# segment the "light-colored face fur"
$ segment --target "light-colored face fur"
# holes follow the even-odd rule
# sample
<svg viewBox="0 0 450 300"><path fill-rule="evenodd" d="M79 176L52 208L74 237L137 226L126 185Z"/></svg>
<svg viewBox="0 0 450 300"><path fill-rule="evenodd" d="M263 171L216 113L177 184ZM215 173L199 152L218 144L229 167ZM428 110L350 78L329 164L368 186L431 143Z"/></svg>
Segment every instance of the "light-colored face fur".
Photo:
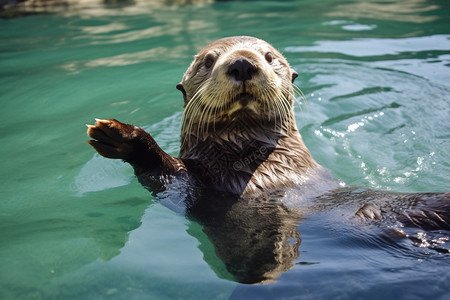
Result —
<svg viewBox="0 0 450 300"><path fill-rule="evenodd" d="M192 135L201 139L205 135L210 134L218 123L234 121L238 118L253 118L262 122L272 123L279 128L290 126L296 128L293 116L293 101L295 100L292 82L298 74L290 68L285 58L273 47L265 41L251 37L231 37L218 40L205 47L195 58L186 72L178 88L183 91L185 100L185 107L182 132L183 136ZM250 79L239 81L229 69L238 60L246 60L252 67Z"/></svg>

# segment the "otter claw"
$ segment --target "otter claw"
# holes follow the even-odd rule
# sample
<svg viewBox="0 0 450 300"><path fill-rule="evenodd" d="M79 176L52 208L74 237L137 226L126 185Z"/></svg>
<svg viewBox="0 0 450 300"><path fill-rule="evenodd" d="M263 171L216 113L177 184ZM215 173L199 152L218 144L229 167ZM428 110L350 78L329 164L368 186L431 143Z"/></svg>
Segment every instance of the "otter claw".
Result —
<svg viewBox="0 0 450 300"><path fill-rule="evenodd" d="M93 133L94 135L94 131L97 127L95 125L91 125L87 124L86 125L88 129L87 130L87 135L91 137L92 137Z"/></svg>
<svg viewBox="0 0 450 300"><path fill-rule="evenodd" d="M109 120L95 118L96 124L97 127L99 124L108 124L112 122Z"/></svg>

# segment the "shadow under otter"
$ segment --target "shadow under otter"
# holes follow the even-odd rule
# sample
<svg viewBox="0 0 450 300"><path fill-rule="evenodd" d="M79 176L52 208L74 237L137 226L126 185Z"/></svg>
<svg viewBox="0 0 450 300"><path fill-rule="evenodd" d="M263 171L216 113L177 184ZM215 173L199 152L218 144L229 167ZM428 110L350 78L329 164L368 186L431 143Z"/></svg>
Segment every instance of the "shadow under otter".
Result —
<svg viewBox="0 0 450 300"><path fill-rule="evenodd" d="M230 37L211 43L196 56L177 87L183 94L185 106L179 158L169 155L162 150L151 136L141 128L112 119L96 121L96 125L88 125L89 144L105 157L125 160L133 166L140 182L154 194L169 189L183 190L185 211L188 216L203 225L203 229L213 244L217 255L237 281L245 283L269 282L293 266L293 261L298 258L299 234L296 228L304 213L328 210L342 210L344 217L374 221L429 230L449 230L450 218L449 193L400 194L343 188L331 178L327 170L316 162L303 142L296 125L293 108L295 99L293 82L297 76L283 56L267 42L251 37ZM286 191L292 188L296 190L295 197L286 197ZM171 184L180 181L187 184Z"/></svg>

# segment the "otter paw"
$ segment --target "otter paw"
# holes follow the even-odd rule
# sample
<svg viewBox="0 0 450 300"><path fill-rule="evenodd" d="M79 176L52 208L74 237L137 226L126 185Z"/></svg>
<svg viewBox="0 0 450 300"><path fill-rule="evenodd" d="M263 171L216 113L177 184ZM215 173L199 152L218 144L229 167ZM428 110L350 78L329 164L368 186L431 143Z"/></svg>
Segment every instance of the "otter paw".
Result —
<svg viewBox="0 0 450 300"><path fill-rule="evenodd" d="M107 158L120 159L127 159L133 151L133 141L136 137L139 128L132 125L122 123L114 119L109 119L105 120L99 119L95 119L96 121L95 125L86 125L88 128L87 133L93 140L87 141L99 154Z"/></svg>

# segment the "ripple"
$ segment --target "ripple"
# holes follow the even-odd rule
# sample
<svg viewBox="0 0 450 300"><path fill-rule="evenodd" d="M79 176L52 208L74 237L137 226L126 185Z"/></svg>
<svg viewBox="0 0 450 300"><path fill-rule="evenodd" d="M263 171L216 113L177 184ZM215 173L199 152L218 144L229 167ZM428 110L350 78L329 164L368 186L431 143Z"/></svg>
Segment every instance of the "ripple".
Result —
<svg viewBox="0 0 450 300"><path fill-rule="evenodd" d="M94 26L88 26L80 28L86 33L91 34L101 34L108 33L116 31L125 30L129 28L128 26L122 23L117 22L113 22L111 23L106 25Z"/></svg>
<svg viewBox="0 0 450 300"><path fill-rule="evenodd" d="M396 69L373 67L381 62L356 62L351 60L333 59L306 59L296 67L308 80L304 82L308 103L308 114L302 114L299 123L309 124L302 129L302 134L310 150L323 165L334 171L334 175L348 184L365 185L373 189L415 192L422 191L444 191L448 185L438 178L448 171L449 140L443 132L449 132L449 121L450 107L447 97L450 91L446 85Z"/></svg>
<svg viewBox="0 0 450 300"><path fill-rule="evenodd" d="M295 46L285 48L286 52L292 52L296 53L300 52L339 53L351 56L360 57L394 55L405 52L433 51L440 50L450 50L450 35L434 35L430 36L416 37L395 39L363 38L340 41L317 41L314 46Z"/></svg>
<svg viewBox="0 0 450 300"><path fill-rule="evenodd" d="M147 62L152 61L160 61L162 56L166 59L183 57L183 54L186 49L185 45L171 48L165 47L158 47L147 50L137 52L127 53L85 61L77 61L68 63L60 67L65 70L75 74L88 69L100 67L112 67L125 66Z"/></svg>
<svg viewBox="0 0 450 300"><path fill-rule="evenodd" d="M390 92L395 90L391 87L383 87L375 86L377 87L372 87L364 88L358 91L349 94L341 95L334 97L331 98L330 101L334 101L342 99L350 98L351 97L362 96L372 94L376 94L382 92Z"/></svg>

